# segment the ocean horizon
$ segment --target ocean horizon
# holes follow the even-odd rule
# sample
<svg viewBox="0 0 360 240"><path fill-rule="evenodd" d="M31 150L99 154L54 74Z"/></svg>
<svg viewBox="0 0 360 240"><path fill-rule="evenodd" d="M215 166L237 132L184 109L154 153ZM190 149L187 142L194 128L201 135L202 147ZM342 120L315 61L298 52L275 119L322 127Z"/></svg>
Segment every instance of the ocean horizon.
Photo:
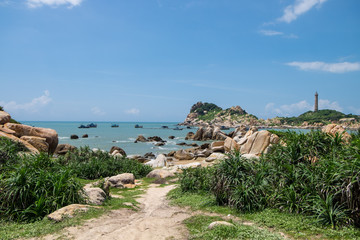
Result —
<svg viewBox="0 0 360 240"><path fill-rule="evenodd" d="M183 146L175 145L181 142L201 144L205 142L188 141L184 140L188 132L196 132L197 128L195 127L188 129L186 127L176 125L180 122L130 122L108 121L96 121L92 122L80 121L21 121L22 124L28 125L36 127L49 128L56 130L59 138L59 144L70 144L77 147L89 146L91 149L96 148L102 150L109 151L112 146L117 146L125 150L128 155L143 155L150 152L154 153L156 155L163 153L168 153L171 151L189 148L188 146ZM141 143L143 142L133 143L140 134L146 137L158 136L165 140L166 142L164 146L155 146L156 142L151 142ZM92 123L98 124L96 128L78 128L81 124L86 125ZM78 135L79 139L69 139L72 134ZM136 124L143 126L143 128L135 128ZM83 134L88 134L88 138L82 138ZM112 124L116 124L120 127L111 127ZM169 139L169 136L174 136L174 139ZM183 130L174 130L177 127ZM163 126L169 127L164 129Z"/></svg>

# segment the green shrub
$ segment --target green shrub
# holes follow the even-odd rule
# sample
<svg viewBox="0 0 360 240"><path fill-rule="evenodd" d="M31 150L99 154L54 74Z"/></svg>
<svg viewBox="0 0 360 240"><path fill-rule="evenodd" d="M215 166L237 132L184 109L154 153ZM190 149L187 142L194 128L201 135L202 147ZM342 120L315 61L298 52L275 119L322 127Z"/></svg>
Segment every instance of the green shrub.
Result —
<svg viewBox="0 0 360 240"><path fill-rule="evenodd" d="M0 216L9 220L24 221L28 221L40 219L46 215L57 209L70 204L82 202L82 186L75 178L71 170L59 168L55 162L47 155L43 153L35 156L27 156L10 171L0 181Z"/></svg>
<svg viewBox="0 0 360 240"><path fill-rule="evenodd" d="M94 152L88 147L81 147L81 148L72 152L68 152L65 156L59 158L59 163L65 166L73 171L79 178L88 179L95 179L107 177L115 175L122 173L133 173L136 178L141 178L146 176L152 169L151 167L146 165L142 164L135 160L125 158L119 159L109 155L107 152L98 151Z"/></svg>
<svg viewBox="0 0 360 240"><path fill-rule="evenodd" d="M19 162L20 158L18 154L19 152L28 151L26 147L22 144L20 142L16 142L4 137L0 137L0 172L5 172L5 168L13 167L14 165L15 164Z"/></svg>
<svg viewBox="0 0 360 240"><path fill-rule="evenodd" d="M212 184L212 180L214 173L215 168L213 167L206 167L202 168L194 168L184 169L183 173L181 174L179 179L180 185L180 187L183 192L190 191L210 191Z"/></svg>
<svg viewBox="0 0 360 240"><path fill-rule="evenodd" d="M307 134L297 133L288 131L281 136L285 144L274 145L270 152L256 160L242 158L239 153L234 153L214 167L213 176L206 176L211 180L202 181L212 181L211 189L218 204L231 206L245 212L261 210L267 208L273 208L292 213L300 213L314 217L324 224L329 224L334 227L353 224L360 227L360 134L353 134L350 144L343 143L339 134L333 137L319 131L313 131ZM182 191L193 191L202 190L201 185L196 182L207 174L201 174L200 169L198 174L185 172L180 182Z"/></svg>

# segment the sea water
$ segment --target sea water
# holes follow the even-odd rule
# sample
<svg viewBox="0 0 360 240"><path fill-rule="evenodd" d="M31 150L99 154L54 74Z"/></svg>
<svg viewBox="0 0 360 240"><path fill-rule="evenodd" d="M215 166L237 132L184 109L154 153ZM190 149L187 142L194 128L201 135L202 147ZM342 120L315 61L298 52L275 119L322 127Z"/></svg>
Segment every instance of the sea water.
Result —
<svg viewBox="0 0 360 240"><path fill-rule="evenodd" d="M78 128L81 124L86 125L91 122L70 122L40 121L24 121L21 123L35 127L50 128L56 130L58 134L60 144L65 143L78 147L83 146L87 146L107 151L110 151L112 146L117 146L125 150L128 155L132 155L136 154L143 155L148 152L152 152L156 155L163 153L168 153L171 151L190 147L187 146L179 146L175 144L182 142L202 144L205 142L188 141L184 140L188 132L196 132L197 128L188 129L183 126L177 126L177 123L171 122L158 122L156 123L150 122L95 122L98 126L95 128ZM166 141L165 146L155 146L156 142L151 142L141 143L143 142L134 143L139 134L145 137L159 136ZM78 135L80 139L69 139L72 134ZM136 124L143 126L143 128L135 128ZM83 134L88 134L88 138L82 138ZM112 124L116 124L120 127L111 127ZM169 139L169 136L174 136L174 139ZM177 127L183 130L174 130ZM163 128L164 125L168 128Z"/></svg>

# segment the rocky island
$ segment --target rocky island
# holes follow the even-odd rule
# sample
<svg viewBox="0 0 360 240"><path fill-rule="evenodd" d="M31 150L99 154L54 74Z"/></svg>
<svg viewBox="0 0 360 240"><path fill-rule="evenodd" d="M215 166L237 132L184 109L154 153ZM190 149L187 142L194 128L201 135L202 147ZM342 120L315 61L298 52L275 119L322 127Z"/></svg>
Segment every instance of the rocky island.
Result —
<svg viewBox="0 0 360 240"><path fill-rule="evenodd" d="M314 129L319 129L328 124L338 124L349 130L356 130L360 128L360 117L357 115L349 114L345 114L335 110L323 109L325 110L308 111L296 117L278 117L266 119L259 118L252 114L247 113L244 109L239 106L235 106L225 109L222 108L213 103L202 102L198 102L192 106L189 113L183 123L179 125L194 126L215 126L225 128L231 127L235 128L241 125L245 125L247 127L255 126L259 128L291 128Z"/></svg>

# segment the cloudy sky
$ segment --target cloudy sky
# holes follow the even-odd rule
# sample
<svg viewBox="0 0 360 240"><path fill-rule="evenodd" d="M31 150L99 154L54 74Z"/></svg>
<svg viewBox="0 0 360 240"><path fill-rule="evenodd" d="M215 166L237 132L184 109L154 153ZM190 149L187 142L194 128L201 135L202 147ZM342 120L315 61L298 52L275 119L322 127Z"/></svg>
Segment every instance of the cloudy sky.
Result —
<svg viewBox="0 0 360 240"><path fill-rule="evenodd" d="M319 92L320 108L334 109L347 113L360 114L360 0L354 0L128 0L0 0L0 104L18 120L140 121L183 121L192 104L198 101L212 102L224 108L238 104L248 112L263 118L278 116L295 116L313 108L315 91Z"/></svg>

